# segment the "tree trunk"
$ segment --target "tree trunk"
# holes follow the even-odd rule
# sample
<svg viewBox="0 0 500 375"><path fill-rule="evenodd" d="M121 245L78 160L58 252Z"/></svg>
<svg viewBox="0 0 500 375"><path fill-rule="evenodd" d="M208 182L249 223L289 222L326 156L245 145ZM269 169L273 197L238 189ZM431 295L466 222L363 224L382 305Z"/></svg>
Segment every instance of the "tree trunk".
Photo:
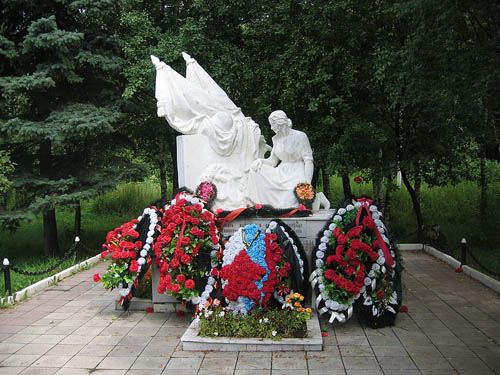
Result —
<svg viewBox="0 0 500 375"><path fill-rule="evenodd" d="M167 179L166 158L166 154L161 154L159 162L160 180L161 196L161 200L163 205L166 204L168 197L167 199L168 194L167 189Z"/></svg>
<svg viewBox="0 0 500 375"><path fill-rule="evenodd" d="M330 177L329 173L326 172L324 168L322 170L322 176L323 192L327 199L330 200Z"/></svg>
<svg viewBox="0 0 500 375"><path fill-rule="evenodd" d="M403 182L409 193L413 204L413 206L417 221L417 242L423 242L423 217L420 204L417 198L415 191L411 185L404 170L401 170Z"/></svg>
<svg viewBox="0 0 500 375"><path fill-rule="evenodd" d="M382 211L384 210L383 193L383 179L378 177L373 180L373 190L374 202L381 210Z"/></svg>
<svg viewBox="0 0 500 375"><path fill-rule="evenodd" d="M58 241L57 228L55 209L51 209L43 213L43 219L44 241L44 255L47 256L53 255L58 253L59 251Z"/></svg>
<svg viewBox="0 0 500 375"><path fill-rule="evenodd" d="M313 174L311 181L311 185L316 189L318 180L318 175L319 177L320 170L319 166L315 165L314 167Z"/></svg>
<svg viewBox="0 0 500 375"><path fill-rule="evenodd" d="M75 236L77 236L79 237L81 233L81 208L80 201L78 201L78 204L75 209L75 217L74 228Z"/></svg>
<svg viewBox="0 0 500 375"><path fill-rule="evenodd" d="M179 187L178 177L177 158L176 139L176 135L174 130L173 129L168 131L167 140L169 151L170 153L173 166L173 175L172 177L173 191L176 191L180 186Z"/></svg>
<svg viewBox="0 0 500 375"><path fill-rule="evenodd" d="M484 152L481 152L480 159L480 205L479 209L480 219L480 223L482 228L486 228L488 223L487 200L487 193L488 191L486 173L486 160L484 156Z"/></svg>
<svg viewBox="0 0 500 375"><path fill-rule="evenodd" d="M383 211L382 211L386 222L390 221L391 212L392 200L392 196L394 189L393 177L389 174L387 177L384 204Z"/></svg>
<svg viewBox="0 0 500 375"><path fill-rule="evenodd" d="M420 165L419 161L416 161L415 164L414 178L415 182L415 189L414 187L416 198L420 203L421 201L421 186L422 178Z"/></svg>
<svg viewBox="0 0 500 375"><path fill-rule="evenodd" d="M44 255L50 255L58 253L59 249L58 242L55 208L54 207L43 212L43 221L44 243ZM40 145L39 153L40 169L40 176L50 179L53 169L51 151L51 140L45 140ZM51 194L49 190L44 193L48 196Z"/></svg>
<svg viewBox="0 0 500 375"><path fill-rule="evenodd" d="M342 176L342 182L344 195L345 199L351 200L350 199L354 198L354 196L351 189L350 183L350 179L349 174L345 173L343 173Z"/></svg>

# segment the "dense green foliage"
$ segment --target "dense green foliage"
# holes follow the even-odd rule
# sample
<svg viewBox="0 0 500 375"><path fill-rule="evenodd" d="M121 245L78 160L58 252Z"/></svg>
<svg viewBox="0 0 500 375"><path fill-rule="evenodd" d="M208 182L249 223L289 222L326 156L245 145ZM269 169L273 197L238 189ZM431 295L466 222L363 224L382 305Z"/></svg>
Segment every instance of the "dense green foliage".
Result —
<svg viewBox="0 0 500 375"><path fill-rule="evenodd" d="M0 0L0 147L8 151L16 169L12 170L3 153L0 165L0 190L13 183L0 204L0 223L11 229L33 213L43 213L46 254L57 247L55 208L72 207L113 187L120 181L144 175L132 164L137 161L158 174L163 198L167 197L167 179L176 184L175 132L157 115L154 94L155 71L149 56L154 54L181 73L183 69L182 50L192 55L228 94L231 99L260 124L265 135L271 135L266 120L271 110L282 108L293 119L295 127L308 133L315 156L315 176L322 176L326 191L330 175L345 176L359 170L365 180L373 181L373 198L394 223L402 213L396 210L399 196L393 181L399 169L411 199L418 239L422 241L424 224L435 224L425 202L426 186L445 186L467 180L481 184L479 199L468 203L489 235L483 241L492 244L498 225L488 168L498 169L499 152L500 4L486 0L474 1L389 0L385 1L341 0L312 1L292 0L179 1L150 0L65 0L37 2ZM350 195L349 178L344 178L343 195Z"/></svg>
<svg viewBox="0 0 500 375"><path fill-rule="evenodd" d="M123 148L129 144L117 131L123 121L120 105L123 86L121 49L116 27L116 14L120 5L114 1L65 1L23 2L1 1L1 42L0 85L2 92L0 99L0 147L7 149L16 165L15 172L11 176L13 196L3 204L0 221L4 228L15 229L23 219L37 212L44 215L44 254L57 253L58 247L55 208L62 206L78 206L80 202L112 188L120 181L137 175L137 168L125 156Z"/></svg>

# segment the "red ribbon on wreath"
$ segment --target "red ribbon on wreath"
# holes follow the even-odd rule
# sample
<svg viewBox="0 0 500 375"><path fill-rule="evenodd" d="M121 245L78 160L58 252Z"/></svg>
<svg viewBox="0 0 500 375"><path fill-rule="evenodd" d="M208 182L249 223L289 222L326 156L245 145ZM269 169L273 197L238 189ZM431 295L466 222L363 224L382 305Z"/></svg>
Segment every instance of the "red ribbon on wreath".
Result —
<svg viewBox="0 0 500 375"><path fill-rule="evenodd" d="M249 207L241 207L243 208L236 209L231 212L223 218L219 219L216 219L219 221L220 225L220 230L221 232L223 228L226 223L234 220L244 211Z"/></svg>
<svg viewBox="0 0 500 375"><path fill-rule="evenodd" d="M386 261L386 264L391 267L395 264L392 256L385 242L382 237L381 233L379 231L376 225L374 230L378 240ZM368 216L372 219L371 211L370 211L368 206L372 204L372 200L365 198L360 198L356 200L362 204L357 214L356 221L356 225L359 225L360 220L363 209L365 210Z"/></svg>

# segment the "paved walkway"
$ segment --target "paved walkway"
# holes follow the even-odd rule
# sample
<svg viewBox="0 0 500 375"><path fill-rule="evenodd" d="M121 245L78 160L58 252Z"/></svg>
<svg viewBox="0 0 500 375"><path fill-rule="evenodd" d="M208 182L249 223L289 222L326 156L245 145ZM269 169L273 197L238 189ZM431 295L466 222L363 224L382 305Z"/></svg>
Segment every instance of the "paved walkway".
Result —
<svg viewBox="0 0 500 375"><path fill-rule="evenodd" d="M482 375L500 373L500 296L463 274L457 274L448 266L423 253L403 252L406 270L404 276L405 300L410 312L399 314L395 326L377 330L362 327L355 318L343 326L329 327L323 352L253 353L183 352L179 340L190 319L169 314L137 312L127 313L114 310L115 292L107 292L91 281L93 273L104 271L105 264L72 276L29 300L12 308L0 310L0 374L78 375L83 374L115 375L130 374L183 374L283 375L390 374L467 374Z"/></svg>

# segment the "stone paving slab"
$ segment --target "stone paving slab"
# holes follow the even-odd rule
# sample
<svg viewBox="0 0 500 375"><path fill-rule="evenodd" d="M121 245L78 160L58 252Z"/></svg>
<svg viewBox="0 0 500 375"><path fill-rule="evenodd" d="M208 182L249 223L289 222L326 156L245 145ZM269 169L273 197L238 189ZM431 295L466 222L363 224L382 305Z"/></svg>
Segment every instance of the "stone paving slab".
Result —
<svg viewBox="0 0 500 375"><path fill-rule="evenodd" d="M378 329L363 327L355 317L343 325L328 326L328 336L323 338L323 351L275 352L183 352L180 339L191 320L189 316L179 317L172 313L121 312L115 310L116 293L106 291L92 280L92 274L105 271L106 263L100 263L94 268L77 274L11 308L0 310L0 374L76 375L85 374L116 375L220 374L245 375L319 375L468 374L475 375L500 374L500 296L464 274L457 274L451 267L424 253L404 251L404 302L410 312L398 314L395 326Z"/></svg>

